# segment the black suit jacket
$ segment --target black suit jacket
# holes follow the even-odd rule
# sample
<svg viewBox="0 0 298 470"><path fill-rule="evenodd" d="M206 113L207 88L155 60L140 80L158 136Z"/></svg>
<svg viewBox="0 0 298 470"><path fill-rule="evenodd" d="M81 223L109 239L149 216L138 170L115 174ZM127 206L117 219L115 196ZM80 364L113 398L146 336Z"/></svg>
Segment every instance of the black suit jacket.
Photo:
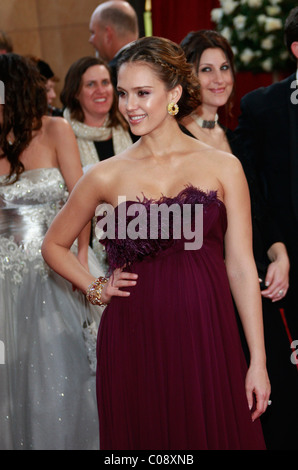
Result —
<svg viewBox="0 0 298 470"><path fill-rule="evenodd" d="M286 79L265 88L260 88L246 95L241 101L241 114L239 118L239 124L235 132L242 143L243 149L242 159L245 165L255 172L260 180L265 195L272 208L279 214L287 205L291 212L292 217L298 222L298 104L294 104L291 99L295 90L291 86L295 79L295 73Z"/></svg>
<svg viewBox="0 0 298 470"><path fill-rule="evenodd" d="M293 74L286 79L265 88L258 88L241 99L241 109L242 113L239 118L239 124L235 132L235 136L241 144L242 151L238 156L242 162L246 172L260 187L273 216L278 224L289 252L292 272L296 278L298 288L298 104L295 104L295 89L292 85L297 75Z"/></svg>
<svg viewBox="0 0 298 470"><path fill-rule="evenodd" d="M117 89L117 73L118 61L123 51L128 47L130 43L128 43L128 44L120 49L109 63L109 65L108 63L111 73L112 82L113 84L115 89Z"/></svg>
<svg viewBox="0 0 298 470"><path fill-rule="evenodd" d="M111 73L111 75L112 83L115 89L117 88L117 69L118 55L117 55L108 63Z"/></svg>

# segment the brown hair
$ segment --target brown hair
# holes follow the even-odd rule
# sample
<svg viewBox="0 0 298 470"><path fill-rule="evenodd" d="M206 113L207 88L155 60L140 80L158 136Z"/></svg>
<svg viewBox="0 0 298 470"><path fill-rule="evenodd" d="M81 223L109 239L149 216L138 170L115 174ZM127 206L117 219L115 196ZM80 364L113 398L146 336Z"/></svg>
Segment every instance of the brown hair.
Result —
<svg viewBox="0 0 298 470"><path fill-rule="evenodd" d="M144 37L132 43L128 48L124 49L118 62L118 70L122 64L129 62L144 62L150 65L158 76L164 83L167 90L171 90L178 85L182 85L182 95L179 101L179 112L175 119L179 119L189 114L201 104L198 79L193 72L192 66L187 61L183 51L179 45L167 39L152 36L150 37Z"/></svg>
<svg viewBox="0 0 298 470"><path fill-rule="evenodd" d="M294 55L291 50L291 44L298 41L298 7L294 7L290 12L285 22L284 32L285 42L289 53L292 59L297 63L297 59Z"/></svg>
<svg viewBox="0 0 298 470"><path fill-rule="evenodd" d="M233 105L233 100L235 92L235 76L236 76L234 64L234 54L228 41L219 32L212 30L198 30L200 31L190 32L181 42L181 46L189 63L193 64L193 65L197 75L198 73L201 56L206 49L211 48L220 48L224 53L230 65L234 81L234 85L233 90L226 105L226 113L230 115Z"/></svg>
<svg viewBox="0 0 298 470"><path fill-rule="evenodd" d="M111 74L108 66L101 58L91 57L87 56L79 59L72 64L69 69L65 78L64 86L60 96L61 103L70 110L71 118L84 123L85 116L79 101L77 98L82 86L82 75L91 67L97 65L101 65L105 66L109 73L111 80ZM128 125L118 110L118 97L114 89L114 97L112 106L109 113L110 118L109 127L114 127L120 124L126 129L128 129Z"/></svg>
<svg viewBox="0 0 298 470"><path fill-rule="evenodd" d="M0 158L7 158L11 168L7 180L10 180L13 175L15 175L13 182L17 181L20 174L24 171L24 167L19 158L21 154L28 146L32 139L32 131L39 130L42 126L42 116L47 113L47 101L44 83L36 66L28 59L13 53L9 53L0 55L0 76L5 88L5 103L3 106L3 121L0 125L0 147L2 151ZM8 141L8 134L13 131L15 140L11 145Z"/></svg>
<svg viewBox="0 0 298 470"><path fill-rule="evenodd" d="M54 73L49 64L44 61L38 57L37 57L33 55L27 55L26 57L33 61L39 70L42 77L44 77L46 83L48 80L52 80L54 82L59 82L60 80Z"/></svg>

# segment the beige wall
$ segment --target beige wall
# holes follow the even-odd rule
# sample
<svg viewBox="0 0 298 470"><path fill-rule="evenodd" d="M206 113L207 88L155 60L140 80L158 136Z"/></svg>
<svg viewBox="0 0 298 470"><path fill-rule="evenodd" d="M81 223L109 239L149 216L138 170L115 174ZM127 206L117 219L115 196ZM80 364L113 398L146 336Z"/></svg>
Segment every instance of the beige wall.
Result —
<svg viewBox="0 0 298 470"><path fill-rule="evenodd" d="M94 55L94 48L88 43L89 35L89 20L93 11L102 0L0 0L0 29L5 31L12 40L15 52L22 55L33 54L47 61L60 80L57 86L58 97L62 86L65 75L70 65L77 59L85 55ZM60 104L58 99L56 105Z"/></svg>

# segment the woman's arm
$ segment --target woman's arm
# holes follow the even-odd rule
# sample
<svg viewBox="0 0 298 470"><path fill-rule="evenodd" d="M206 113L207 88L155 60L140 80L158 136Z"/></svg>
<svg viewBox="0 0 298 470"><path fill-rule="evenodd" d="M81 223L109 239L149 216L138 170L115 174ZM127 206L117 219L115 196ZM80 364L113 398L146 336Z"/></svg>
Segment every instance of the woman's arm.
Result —
<svg viewBox="0 0 298 470"><path fill-rule="evenodd" d="M69 192L71 192L79 179L83 176L83 172L81 164L79 151L75 135L69 123L63 118L52 118L50 130L51 136L54 139L57 159L57 163L61 172ZM88 269L88 249L90 237L91 223L89 220L78 236L78 258L83 265Z"/></svg>
<svg viewBox="0 0 298 470"><path fill-rule="evenodd" d="M249 192L247 182L241 164L236 158L231 156L227 158L222 174L222 180L224 191L224 201L227 209L228 225L225 240L225 256L227 271L231 289L243 327L250 353L250 365L246 380L246 392L250 409L252 408L254 394L257 402L256 409L252 415L252 419L259 417L266 409L270 392L270 386L266 369L266 358L264 342L261 297L257 271L253 255L251 217Z"/></svg>
<svg viewBox="0 0 298 470"><path fill-rule="evenodd" d="M95 213L96 208L105 197L104 192L100 189L105 187L104 174L100 170L102 164L98 164L98 168L96 166L87 172L78 182L71 193L69 199L65 205L57 215L51 225L46 235L42 245L42 255L49 266L55 271L85 293L89 285L93 283L95 279L90 273L79 261L70 249L74 241ZM135 280L137 276L131 273L126 273L119 269L111 277L108 283L104 288L102 294L102 300L107 304L113 295L127 297L130 293L118 289L122 287L135 285Z"/></svg>

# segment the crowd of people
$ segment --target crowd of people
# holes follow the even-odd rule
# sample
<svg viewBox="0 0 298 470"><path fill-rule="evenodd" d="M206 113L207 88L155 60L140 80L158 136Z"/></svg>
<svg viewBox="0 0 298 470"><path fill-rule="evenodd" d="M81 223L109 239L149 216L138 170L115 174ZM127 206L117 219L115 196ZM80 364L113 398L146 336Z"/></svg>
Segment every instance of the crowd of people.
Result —
<svg viewBox="0 0 298 470"><path fill-rule="evenodd" d="M79 58L68 69L60 96L61 108L54 107L56 76L49 65L38 57L17 55L5 33L0 38L0 78L5 85L5 104L0 104L0 340L6 352L0 368L0 450L297 450L296 427L298 420L298 369L292 347L298 336L298 322L296 301L298 258L296 239L298 232L298 200L296 179L298 142L297 132L298 106L291 98L297 73L266 88L258 89L242 97L238 128L229 130L221 118L233 108L236 75L231 45L221 34L212 30L192 31L178 44L162 37L139 37L138 16L128 1L109 0L97 6L90 19L90 41L97 54ZM284 26L286 45L298 69L298 6L291 11ZM203 238L200 247L192 248L198 230ZM102 227L100 240L97 229L98 221ZM104 232L112 221L114 230ZM160 217L153 218L156 206Z"/></svg>

